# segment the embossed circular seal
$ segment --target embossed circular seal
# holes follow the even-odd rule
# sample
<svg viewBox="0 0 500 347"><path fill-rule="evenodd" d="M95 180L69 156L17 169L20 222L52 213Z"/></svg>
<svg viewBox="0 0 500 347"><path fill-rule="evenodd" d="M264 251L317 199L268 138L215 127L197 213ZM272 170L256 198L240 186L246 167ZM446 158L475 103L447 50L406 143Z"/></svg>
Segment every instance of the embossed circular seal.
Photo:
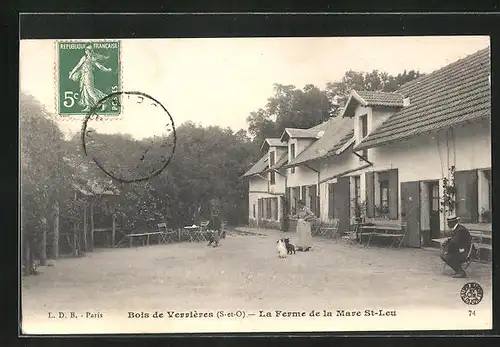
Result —
<svg viewBox="0 0 500 347"><path fill-rule="evenodd" d="M462 288L460 292L460 296L464 303L470 305L476 305L480 303L482 301L484 293L482 288L478 283L474 282L470 282L465 284Z"/></svg>
<svg viewBox="0 0 500 347"><path fill-rule="evenodd" d="M123 91L110 93L104 97L93 106L83 120L81 137L84 154L88 157L105 173L110 177L122 183L130 183L148 180L160 174L169 165L174 153L177 140L173 118L165 107L158 100L147 94L136 91ZM107 115L101 115L97 113L111 103L113 105L118 105L125 110L124 120L106 119ZM133 135L141 130L144 131L144 127L155 130L156 134L147 134L134 139ZM125 126L124 135L118 130L124 130L119 126ZM124 144L128 148L122 148L119 144ZM126 155L126 160L119 161ZM125 122L120 125L120 121Z"/></svg>

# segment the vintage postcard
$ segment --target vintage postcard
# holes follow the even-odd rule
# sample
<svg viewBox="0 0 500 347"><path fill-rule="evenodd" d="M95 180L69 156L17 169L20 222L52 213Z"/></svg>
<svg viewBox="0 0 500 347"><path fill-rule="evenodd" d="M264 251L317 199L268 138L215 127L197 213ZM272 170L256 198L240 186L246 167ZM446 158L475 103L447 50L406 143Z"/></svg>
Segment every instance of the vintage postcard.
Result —
<svg viewBox="0 0 500 347"><path fill-rule="evenodd" d="M20 233L22 241L20 258L21 334L217 333L250 332L311 332L483 330L492 328L492 221L490 41L488 36L372 37L157 39L20 40Z"/></svg>

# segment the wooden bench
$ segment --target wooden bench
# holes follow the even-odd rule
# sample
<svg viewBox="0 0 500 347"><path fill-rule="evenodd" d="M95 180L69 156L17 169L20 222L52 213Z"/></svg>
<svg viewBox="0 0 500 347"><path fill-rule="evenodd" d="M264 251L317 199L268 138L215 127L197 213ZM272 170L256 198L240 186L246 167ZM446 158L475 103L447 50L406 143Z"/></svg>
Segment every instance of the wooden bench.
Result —
<svg viewBox="0 0 500 347"><path fill-rule="evenodd" d="M391 248L396 245L400 248L404 240L406 233L406 223L397 221L392 222L390 221L375 221L370 225L363 225L359 227L362 231L357 234L360 236L367 235L368 237L367 243L365 244L366 248L370 243L373 237L377 237L389 239L392 241L390 247Z"/></svg>

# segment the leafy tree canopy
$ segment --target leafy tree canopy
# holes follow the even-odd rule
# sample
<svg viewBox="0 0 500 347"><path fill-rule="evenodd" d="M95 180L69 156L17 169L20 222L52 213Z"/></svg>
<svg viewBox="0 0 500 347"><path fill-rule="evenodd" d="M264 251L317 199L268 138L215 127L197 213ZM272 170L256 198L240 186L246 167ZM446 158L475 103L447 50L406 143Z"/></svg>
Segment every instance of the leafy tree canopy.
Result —
<svg viewBox="0 0 500 347"><path fill-rule="evenodd" d="M260 146L266 137L279 137L286 127L303 128L308 128L325 121L332 116L336 116L347 100L349 94L352 89L361 90L394 92L404 84L423 75L414 70L406 71L395 76L376 70L367 73L348 70L339 82L329 82L324 90L310 84L306 85L303 89L299 89L292 85L274 84L274 95L269 98L265 106L253 112L247 117L248 131L256 145Z"/></svg>

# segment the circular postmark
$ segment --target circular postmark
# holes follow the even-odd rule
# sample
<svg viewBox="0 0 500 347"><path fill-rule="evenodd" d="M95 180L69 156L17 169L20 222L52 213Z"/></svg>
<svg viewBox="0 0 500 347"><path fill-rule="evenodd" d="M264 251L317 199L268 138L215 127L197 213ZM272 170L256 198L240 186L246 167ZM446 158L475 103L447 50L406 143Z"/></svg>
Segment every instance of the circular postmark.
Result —
<svg viewBox="0 0 500 347"><path fill-rule="evenodd" d="M172 117L166 108L156 99L146 93L135 91L120 91L106 95L93 106L83 120L81 136L83 153L88 157L108 176L122 183L131 183L145 181L157 176L168 166L174 155L177 140L174 122ZM126 112L121 120L104 121L107 116L97 114L111 101L111 105L119 105L128 104L123 107Z"/></svg>
<svg viewBox="0 0 500 347"><path fill-rule="evenodd" d="M465 284L462 288L460 292L460 296L462 300L465 304L471 305L475 305L479 304L482 300L484 294L481 285L475 282L470 282Z"/></svg>

